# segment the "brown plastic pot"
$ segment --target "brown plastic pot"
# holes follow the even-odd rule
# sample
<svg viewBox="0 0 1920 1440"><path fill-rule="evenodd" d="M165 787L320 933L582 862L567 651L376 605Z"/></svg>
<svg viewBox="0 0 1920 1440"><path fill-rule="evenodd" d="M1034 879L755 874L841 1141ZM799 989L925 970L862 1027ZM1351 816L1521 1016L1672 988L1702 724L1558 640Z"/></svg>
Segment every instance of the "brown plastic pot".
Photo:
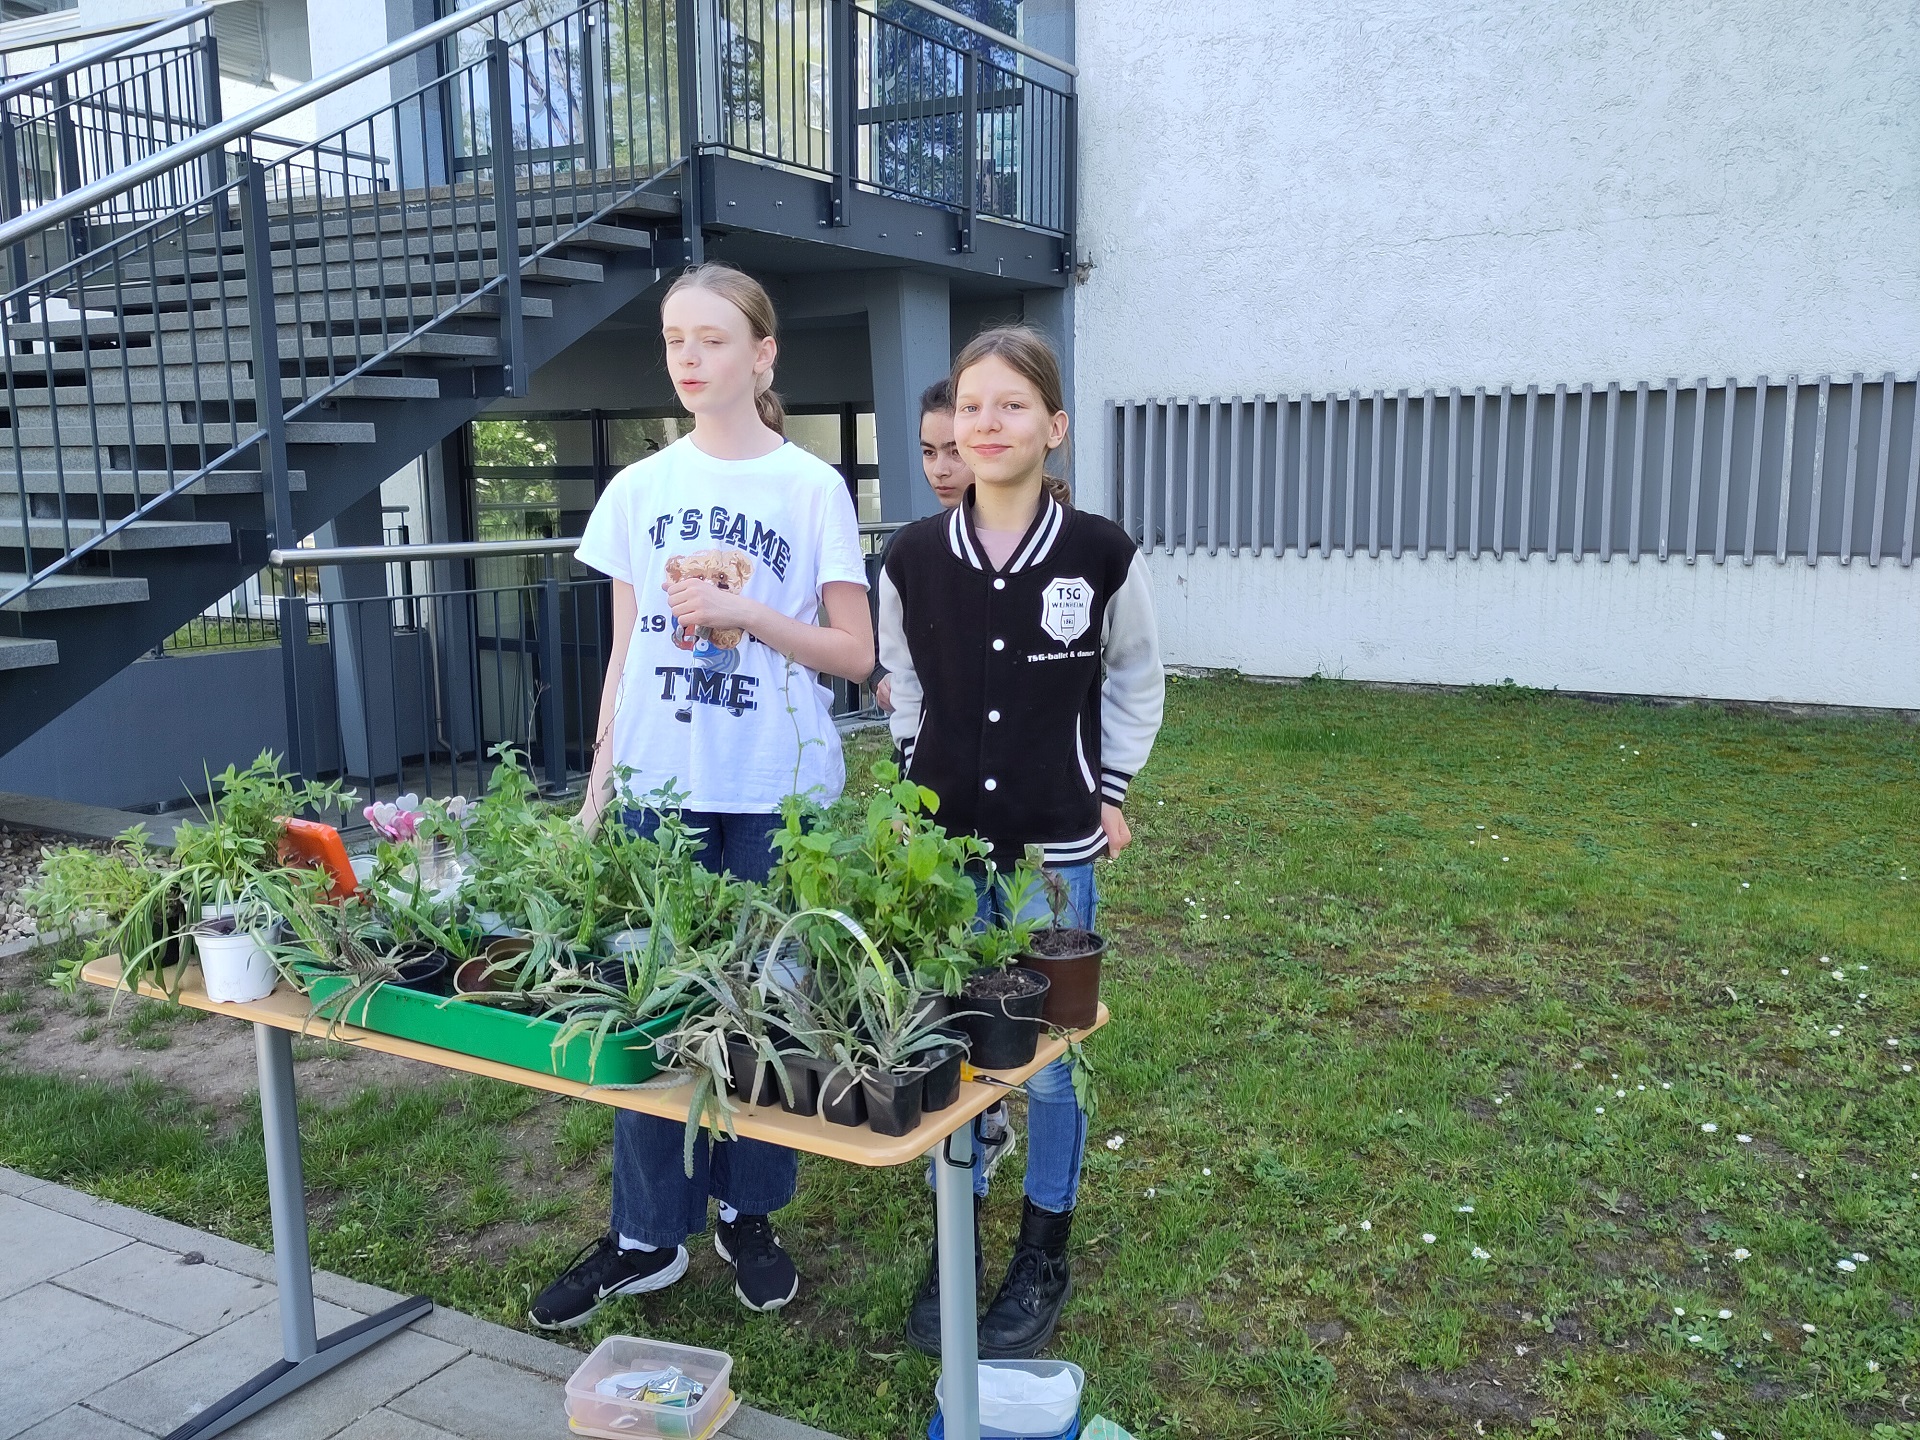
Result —
<svg viewBox="0 0 1920 1440"><path fill-rule="evenodd" d="M1095 933L1082 931L1088 942L1085 954L1058 957L1025 955L1016 962L1021 968L1032 970L1046 977L1050 983L1041 1017L1048 1026L1070 1030L1083 1029L1093 1024L1097 1017L1102 962L1107 946L1105 938Z"/></svg>

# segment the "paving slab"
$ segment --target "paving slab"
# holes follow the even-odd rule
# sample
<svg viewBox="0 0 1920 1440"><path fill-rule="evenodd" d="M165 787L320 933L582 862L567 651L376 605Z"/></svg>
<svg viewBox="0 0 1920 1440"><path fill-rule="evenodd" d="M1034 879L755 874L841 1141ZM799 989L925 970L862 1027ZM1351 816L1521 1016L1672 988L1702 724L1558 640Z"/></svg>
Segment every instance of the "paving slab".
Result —
<svg viewBox="0 0 1920 1440"><path fill-rule="evenodd" d="M146 1433L80 1405L72 1405L20 1434L16 1440L152 1440Z"/></svg>
<svg viewBox="0 0 1920 1440"><path fill-rule="evenodd" d="M277 1299L206 1336L195 1339L155 1362L145 1364L111 1385L100 1387L88 1399L89 1405L110 1416L156 1434L165 1434L281 1357L282 1345ZM324 1303L317 1305L319 1330L323 1335L354 1321L357 1315Z"/></svg>
<svg viewBox="0 0 1920 1440"><path fill-rule="evenodd" d="M207 1263L198 1251L179 1253L136 1241L57 1277L56 1284L202 1337L275 1299L276 1289L266 1282Z"/></svg>
<svg viewBox="0 0 1920 1440"><path fill-rule="evenodd" d="M334 1440L461 1440L448 1432L383 1407L367 1414L339 1434Z"/></svg>
<svg viewBox="0 0 1920 1440"><path fill-rule="evenodd" d="M408 1417L451 1432L468 1440L526 1440L531 1437L561 1433L566 1427L563 1387L497 1361L471 1355L389 1402L388 1407Z"/></svg>
<svg viewBox="0 0 1920 1440"><path fill-rule="evenodd" d="M325 1440L364 1417L371 1407L383 1406L459 1360L463 1352L430 1337L403 1330L304 1388L299 1394L297 1406L283 1406L261 1413L226 1433L234 1440Z"/></svg>
<svg viewBox="0 0 1920 1440"><path fill-rule="evenodd" d="M0 1298L20 1292L128 1244L127 1237L114 1231L59 1213L16 1195L0 1195L0 1235L6 1238L0 1249Z"/></svg>
<svg viewBox="0 0 1920 1440"><path fill-rule="evenodd" d="M14 1436L190 1342L189 1334L50 1284L40 1284L0 1300L0 1356L13 1357L13 1362L0 1366L0 1440Z"/></svg>

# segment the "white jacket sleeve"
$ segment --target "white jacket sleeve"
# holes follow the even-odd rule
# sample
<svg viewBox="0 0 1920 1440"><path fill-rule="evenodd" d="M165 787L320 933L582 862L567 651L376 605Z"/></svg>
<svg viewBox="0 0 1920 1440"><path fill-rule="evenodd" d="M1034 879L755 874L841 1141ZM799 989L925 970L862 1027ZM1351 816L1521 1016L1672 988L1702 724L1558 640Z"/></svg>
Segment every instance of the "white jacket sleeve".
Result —
<svg viewBox="0 0 1920 1440"><path fill-rule="evenodd" d="M878 582L879 614L878 652L879 663L889 674L894 708L889 721L890 731L909 765L921 722L923 695L905 635L901 600L897 589L883 567Z"/></svg>
<svg viewBox="0 0 1920 1440"><path fill-rule="evenodd" d="M1164 714L1165 678L1158 645L1157 622L1144 557L1136 552L1124 583L1107 604L1103 632L1104 675L1101 706L1101 789L1103 801L1122 806L1131 780L1146 763Z"/></svg>

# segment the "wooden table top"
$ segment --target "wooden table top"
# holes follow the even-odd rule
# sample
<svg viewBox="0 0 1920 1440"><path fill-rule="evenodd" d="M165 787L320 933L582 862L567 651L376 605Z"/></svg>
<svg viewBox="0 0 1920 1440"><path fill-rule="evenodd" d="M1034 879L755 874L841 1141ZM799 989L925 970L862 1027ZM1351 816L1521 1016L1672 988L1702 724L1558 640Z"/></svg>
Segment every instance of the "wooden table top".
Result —
<svg viewBox="0 0 1920 1440"><path fill-rule="evenodd" d="M238 1004L212 1002L207 996L196 964L187 965L177 997L149 981L141 981L137 993L156 999L176 998L184 1006L432 1064L453 1071L482 1076L633 1111L684 1121L691 1096L690 1082L666 1088L636 1090L603 1088L343 1024L327 1031L326 1022L312 1020L307 997L284 982L263 1000ZM797 1116L778 1109L737 1104L733 1130L739 1136L865 1166L888 1167L918 1159L1024 1081L1066 1052L1066 1040L1043 1036L1032 1064L1015 1070L974 1072L993 1079L963 1081L957 1101L945 1110L927 1114L913 1131L902 1137L887 1137L871 1130L829 1124L822 1116ZM121 962L117 956L104 956L84 967L82 979L108 989L122 989ZM1108 1022L1107 1006L1101 1004L1094 1025L1074 1036L1081 1039Z"/></svg>

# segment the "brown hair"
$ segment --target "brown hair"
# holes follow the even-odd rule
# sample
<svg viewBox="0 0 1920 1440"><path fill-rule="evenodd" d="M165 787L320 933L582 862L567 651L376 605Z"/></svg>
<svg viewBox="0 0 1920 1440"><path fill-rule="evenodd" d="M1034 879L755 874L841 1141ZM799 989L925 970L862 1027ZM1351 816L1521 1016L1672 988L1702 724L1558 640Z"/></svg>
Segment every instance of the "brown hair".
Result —
<svg viewBox="0 0 1920 1440"><path fill-rule="evenodd" d="M921 394L919 406L921 416L936 413L951 413L955 409L951 382L949 378L942 377L928 386Z"/></svg>
<svg viewBox="0 0 1920 1440"><path fill-rule="evenodd" d="M1065 412L1064 389L1059 359L1050 342L1039 330L1025 324L1009 324L990 328L977 334L958 354L948 381L948 408L952 407L963 371L991 357L1000 359L1036 388L1039 400L1049 415ZM1071 488L1064 474L1050 469L1043 470L1043 491L1062 505L1071 505ZM1070 440L1066 440L1051 454L1063 468L1070 462Z"/></svg>
<svg viewBox="0 0 1920 1440"><path fill-rule="evenodd" d="M663 299L662 304L683 290L695 288L707 290L732 304L746 319L755 342L777 337L777 318L771 298L761 283L741 270L719 262L707 262L689 268L673 281ZM771 370L765 385L756 394L756 409L763 424L784 437L785 410L780 396L771 388Z"/></svg>

